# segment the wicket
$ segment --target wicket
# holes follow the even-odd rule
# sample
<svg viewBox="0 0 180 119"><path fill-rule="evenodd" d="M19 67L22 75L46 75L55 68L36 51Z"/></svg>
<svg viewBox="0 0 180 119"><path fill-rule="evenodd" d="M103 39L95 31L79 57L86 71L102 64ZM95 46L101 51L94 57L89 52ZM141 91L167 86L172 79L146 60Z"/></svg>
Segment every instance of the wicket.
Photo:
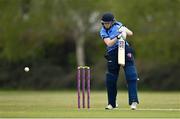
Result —
<svg viewBox="0 0 180 119"><path fill-rule="evenodd" d="M87 88L87 107L89 110L90 106L90 67L86 66L78 66L77 71L77 83L78 99L78 109L82 108L81 107L80 101L81 87L82 86L82 107L85 108L85 88ZM87 87L86 85L87 82ZM81 84L82 81L82 85Z"/></svg>

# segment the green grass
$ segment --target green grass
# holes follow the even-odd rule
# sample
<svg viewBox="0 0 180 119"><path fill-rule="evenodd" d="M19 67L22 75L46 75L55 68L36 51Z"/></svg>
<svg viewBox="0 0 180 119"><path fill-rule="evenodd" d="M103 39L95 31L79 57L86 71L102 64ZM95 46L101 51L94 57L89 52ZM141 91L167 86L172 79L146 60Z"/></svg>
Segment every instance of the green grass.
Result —
<svg viewBox="0 0 180 119"><path fill-rule="evenodd" d="M91 109L83 109L77 110L77 96L75 91L0 91L0 117L57 117L79 118L88 117L106 117L104 118L113 117L119 117L123 118L127 117L131 118L134 117L138 118L142 117L147 118L155 118L153 117L160 118L180 118L180 97L179 92L140 92L139 95L140 103L138 106L138 110L133 111L129 109L128 101L127 92L119 91L118 100L119 108L114 110L105 110L104 108L106 105L106 92L100 91L99 92L93 91L91 93Z"/></svg>

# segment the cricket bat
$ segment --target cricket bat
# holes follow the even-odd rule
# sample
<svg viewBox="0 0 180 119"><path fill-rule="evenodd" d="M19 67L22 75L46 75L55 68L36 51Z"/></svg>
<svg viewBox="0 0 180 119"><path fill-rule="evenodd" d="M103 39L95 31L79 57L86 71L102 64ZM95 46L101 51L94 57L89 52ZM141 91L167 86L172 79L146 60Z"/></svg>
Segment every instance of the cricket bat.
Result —
<svg viewBox="0 0 180 119"><path fill-rule="evenodd" d="M118 51L118 64L122 65L120 66L125 66L125 40L127 35L125 31L124 32L123 29L119 29L122 30L122 32L120 35L121 35L120 40L119 38Z"/></svg>
<svg viewBox="0 0 180 119"><path fill-rule="evenodd" d="M119 39L118 50L118 64L122 65L120 66L125 66L125 41L122 37Z"/></svg>

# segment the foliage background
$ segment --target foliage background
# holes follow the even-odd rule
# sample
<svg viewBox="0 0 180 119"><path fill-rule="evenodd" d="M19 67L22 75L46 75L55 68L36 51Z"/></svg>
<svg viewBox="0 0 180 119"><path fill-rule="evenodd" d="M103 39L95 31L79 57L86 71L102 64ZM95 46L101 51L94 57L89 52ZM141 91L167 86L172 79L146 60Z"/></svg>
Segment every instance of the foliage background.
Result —
<svg viewBox="0 0 180 119"><path fill-rule="evenodd" d="M104 80L105 80L106 62L104 58L105 46L99 36L100 20L102 13L109 11L113 12L117 20L123 23L134 32L134 36L128 39L135 51L136 62L139 74L140 80L138 83L140 90L180 90L180 82L179 78L180 70L180 41L179 43L180 31L180 0L107 0L0 0L0 89L23 89L43 90L48 89L52 90L65 89L76 89L76 69L78 65L87 65L91 67L92 81L92 89L105 89ZM118 82L119 89L125 89L126 87L123 70L120 71L120 79ZM30 66L30 72L26 73L23 70L25 66Z"/></svg>

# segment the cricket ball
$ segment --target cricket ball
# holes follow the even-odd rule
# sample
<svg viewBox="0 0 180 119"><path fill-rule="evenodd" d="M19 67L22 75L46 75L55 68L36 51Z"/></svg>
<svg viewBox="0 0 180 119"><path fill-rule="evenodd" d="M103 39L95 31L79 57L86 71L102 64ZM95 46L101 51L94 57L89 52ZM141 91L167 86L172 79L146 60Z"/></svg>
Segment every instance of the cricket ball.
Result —
<svg viewBox="0 0 180 119"><path fill-rule="evenodd" d="M24 70L25 72L29 72L30 68L29 70L29 67L25 67Z"/></svg>

